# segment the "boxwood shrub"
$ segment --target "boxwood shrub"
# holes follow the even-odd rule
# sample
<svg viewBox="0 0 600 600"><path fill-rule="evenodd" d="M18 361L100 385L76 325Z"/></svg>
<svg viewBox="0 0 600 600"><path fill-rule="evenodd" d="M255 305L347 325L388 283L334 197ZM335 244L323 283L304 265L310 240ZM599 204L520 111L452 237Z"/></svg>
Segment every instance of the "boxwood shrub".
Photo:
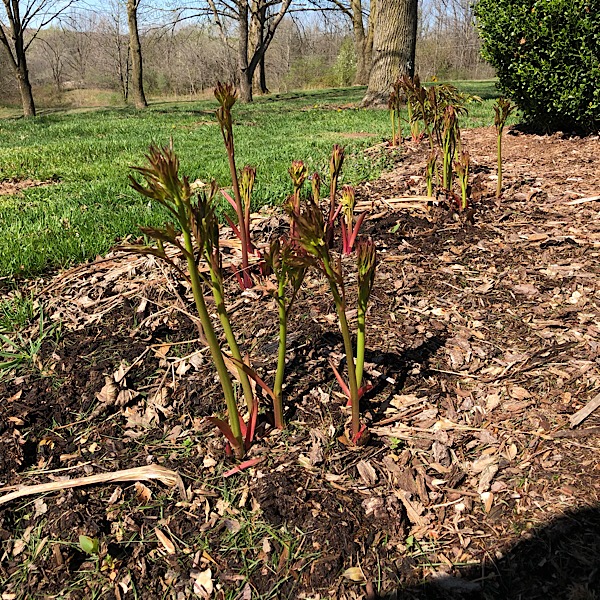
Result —
<svg viewBox="0 0 600 600"><path fill-rule="evenodd" d="M530 123L545 130L592 132L600 130L600 0L477 0L475 12L482 41L482 55L495 67L501 92L514 100Z"/></svg>

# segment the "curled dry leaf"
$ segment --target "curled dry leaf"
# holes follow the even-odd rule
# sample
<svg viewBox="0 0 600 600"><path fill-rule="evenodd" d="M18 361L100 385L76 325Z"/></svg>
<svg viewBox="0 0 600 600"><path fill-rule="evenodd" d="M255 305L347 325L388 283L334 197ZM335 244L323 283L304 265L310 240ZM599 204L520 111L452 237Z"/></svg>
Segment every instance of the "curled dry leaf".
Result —
<svg viewBox="0 0 600 600"><path fill-rule="evenodd" d="M178 376L182 376L186 374L188 370L190 370L191 366L189 362L186 360L182 360L179 364L176 370L176 373Z"/></svg>
<svg viewBox="0 0 600 600"><path fill-rule="evenodd" d="M102 404L111 405L116 401L118 394L118 387L112 377L105 377L105 384L100 391L96 395L96 397Z"/></svg>
<svg viewBox="0 0 600 600"><path fill-rule="evenodd" d="M362 582L367 581L362 570L360 567L350 567L344 571L343 575L345 578L355 582Z"/></svg>
<svg viewBox="0 0 600 600"><path fill-rule="evenodd" d="M375 470L372 466L368 461L361 460L357 465L357 469L362 479L366 485L370 486L374 485L377 481L377 475Z"/></svg>
<svg viewBox="0 0 600 600"><path fill-rule="evenodd" d="M493 493L489 492L483 492L480 497L482 502L484 506L485 513L489 513L492 507L494 498Z"/></svg>
<svg viewBox="0 0 600 600"><path fill-rule="evenodd" d="M198 572L193 571L191 575L194 580L193 589L194 594L204 599L209 599L213 593L214 589L212 578L212 572L210 568L204 571Z"/></svg>
<svg viewBox="0 0 600 600"><path fill-rule="evenodd" d="M158 528L155 528L154 531L157 538L162 545L164 547L168 554L175 554L176 551L175 546L171 540Z"/></svg>
<svg viewBox="0 0 600 600"><path fill-rule="evenodd" d="M147 486L142 483L138 481L134 485L137 499L141 502L146 503L152 498L152 492Z"/></svg>
<svg viewBox="0 0 600 600"><path fill-rule="evenodd" d="M193 366L195 370L199 370L202 365L204 361L202 354L200 352L196 352L196 353L189 357L189 363Z"/></svg>
<svg viewBox="0 0 600 600"><path fill-rule="evenodd" d="M35 512L35 516L36 518L46 513L48 510L47 504L44 502L43 498L39 498L34 501Z"/></svg>
<svg viewBox="0 0 600 600"><path fill-rule="evenodd" d="M493 463L486 466L481 473L478 485L477 491L481 494L490 488L491 483L499 468L497 463Z"/></svg>

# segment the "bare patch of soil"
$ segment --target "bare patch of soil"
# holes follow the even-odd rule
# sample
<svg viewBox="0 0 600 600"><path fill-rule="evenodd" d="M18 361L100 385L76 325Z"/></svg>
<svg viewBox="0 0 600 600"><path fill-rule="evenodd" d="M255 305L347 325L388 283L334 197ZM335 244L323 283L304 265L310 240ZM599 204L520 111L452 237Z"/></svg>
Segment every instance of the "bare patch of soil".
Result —
<svg viewBox="0 0 600 600"><path fill-rule="evenodd" d="M597 397L600 380L600 158L598 138L541 137L511 131L505 138L505 194L495 201L495 132L485 128L462 135L473 160L473 218L468 222L447 207L423 200L426 148L406 144L395 170L357 190L359 205L372 208L364 229L377 243L380 261L367 327L367 377L374 386L360 404L371 435L367 446L352 448L339 441L349 413L329 368L329 360L343 368L343 348L326 282L312 273L292 315L286 400L287 431L273 430L266 399L256 442L247 458L260 460L254 467L224 478L234 463L224 456L222 441L206 418L224 409L207 350L200 345L189 292L152 258L114 255L60 274L37 293L49 317L63 324L59 343L46 342L34 363L0 383L0 485L23 485L156 463L180 472L186 494L151 483L93 486L0 504L0 580L6 598L202 598L199 583L210 568L215 598L338 598L595 599L600 588L600 408L572 427L576 413ZM276 306L261 286L241 296L230 280L229 305L243 345L263 377L271 382L277 351ZM265 237L282 228L282 218L275 212L257 218L256 233ZM99 539L99 557L85 555L77 542L80 534ZM345 258L349 304L353 305L354 258Z"/></svg>
<svg viewBox="0 0 600 600"><path fill-rule="evenodd" d="M0 180L0 196L16 195L20 194L23 190L31 188L51 185L56 182L55 180L43 181L24 179L21 180L17 179L9 179L5 180Z"/></svg>
<svg viewBox="0 0 600 600"><path fill-rule="evenodd" d="M344 132L340 133L330 134L335 136L347 139L356 139L374 137L378 136L375 134L363 132Z"/></svg>

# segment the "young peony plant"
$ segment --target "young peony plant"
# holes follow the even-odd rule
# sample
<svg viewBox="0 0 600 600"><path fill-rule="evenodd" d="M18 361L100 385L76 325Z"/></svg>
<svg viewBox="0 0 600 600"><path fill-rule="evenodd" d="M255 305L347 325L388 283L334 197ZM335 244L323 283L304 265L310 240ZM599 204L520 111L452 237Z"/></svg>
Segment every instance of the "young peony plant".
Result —
<svg viewBox="0 0 600 600"><path fill-rule="evenodd" d="M289 238L273 239L265 256L265 261L275 275L277 282L277 287L274 293L278 307L279 327L279 336L278 359L274 385L270 394L273 400L275 426L280 429L284 429L285 425L283 410L283 385L285 373L285 365L287 345L287 329L288 317L306 274L307 267L298 254L299 249L296 243ZM291 293L287 292L291 287Z"/></svg>
<svg viewBox="0 0 600 600"><path fill-rule="evenodd" d="M239 282L242 289L248 289L254 285L250 275L249 255L256 252L251 240L250 225L251 195L256 174L256 170L246 165L238 175L235 157L235 147L233 131L233 122L231 110L237 99L237 93L235 87L231 84L225 84L218 82L214 94L220 106L217 111L217 118L222 134L228 158L230 172L232 180L233 198L223 190L222 194L235 211L237 218L237 224L227 217L228 222L235 234L240 239L242 258L241 272L237 273Z"/></svg>
<svg viewBox="0 0 600 600"><path fill-rule="evenodd" d="M216 418L212 419L227 439L236 456L240 459L245 454L253 438L258 409L231 325L224 301L221 258L219 248L219 227L214 208L216 185L212 185L208 194L202 191L194 197L187 177L179 177L179 161L171 146L160 149L152 145L147 156L149 166L133 168L144 178L145 186L130 175L131 186L138 192L165 207L180 226L179 233L171 223L162 228L141 228L145 234L156 241L156 246L134 245L122 247L125 251L156 256L166 262L190 284L203 332L219 377L227 409L228 423ZM211 286L219 318L225 332L230 351L243 388L249 414L248 425L241 419L225 356L221 348L207 307L202 285L203 281ZM187 263L187 271L178 265L165 251L165 244L175 247ZM199 260L207 261L209 278L199 269Z"/></svg>
<svg viewBox="0 0 600 600"><path fill-rule="evenodd" d="M503 175L502 152L502 134L508 118L516 108L510 100L500 97L494 105L495 116L494 117L494 123L497 134L497 173L498 177L497 182L496 198L498 199L502 196Z"/></svg>
<svg viewBox="0 0 600 600"><path fill-rule="evenodd" d="M357 360L355 364L351 335L346 315L346 306L344 279L341 261L333 261L325 236L326 231L323 215L317 203L308 199L302 212L291 212L291 219L295 221L299 244L306 253L305 264L317 267L325 276L328 281L335 305L343 340L348 372L348 381L347 385L332 364L337 379L350 401L352 417L351 434L352 442L357 443L366 428L360 421L359 400L366 389L361 386L364 367L365 320L367 307L375 274L376 264L375 246L370 239L358 244L357 253L359 265L359 325L357 349Z"/></svg>
<svg viewBox="0 0 600 600"><path fill-rule="evenodd" d="M355 244L361 226L367 214L362 212L354 221L355 195L355 191L353 187L349 185L344 185L342 189L342 196L338 210L341 210L341 224L342 252L346 255L351 254Z"/></svg>

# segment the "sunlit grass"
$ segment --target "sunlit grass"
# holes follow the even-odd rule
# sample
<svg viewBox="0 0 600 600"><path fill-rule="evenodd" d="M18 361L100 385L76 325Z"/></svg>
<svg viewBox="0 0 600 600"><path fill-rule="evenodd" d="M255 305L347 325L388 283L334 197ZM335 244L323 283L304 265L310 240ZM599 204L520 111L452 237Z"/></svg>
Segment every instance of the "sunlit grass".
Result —
<svg viewBox="0 0 600 600"><path fill-rule="evenodd" d="M145 151L152 142L163 146L172 137L182 164L182 171L194 180L208 181L214 177L224 187L229 181L227 159L215 117L216 101L204 100L195 102L153 102L147 111L139 112L127 107L80 111L61 111L43 115L35 119L0 118L0 180L14 178L58 181L51 185L25 190L21 196L0 196L0 276L36 274L47 269L75 264L106 252L116 241L128 235L138 235L140 225L156 225L164 222L165 214L131 192L128 185L129 166L143 164ZM260 96L253 105L236 104L234 111L238 166L248 163L257 168L255 207L280 204L292 190L287 170L292 160L301 159L313 170L326 172L331 145L337 142L345 146L347 155L342 183L353 183L377 177L390 163L383 154L378 158L367 158L361 150L389 137L389 119L387 111L365 110L358 107L365 88L349 88ZM488 125L493 122L492 100L493 82L461 82L460 86L485 98L484 103L472 105L472 113L465 125L470 127Z"/></svg>

